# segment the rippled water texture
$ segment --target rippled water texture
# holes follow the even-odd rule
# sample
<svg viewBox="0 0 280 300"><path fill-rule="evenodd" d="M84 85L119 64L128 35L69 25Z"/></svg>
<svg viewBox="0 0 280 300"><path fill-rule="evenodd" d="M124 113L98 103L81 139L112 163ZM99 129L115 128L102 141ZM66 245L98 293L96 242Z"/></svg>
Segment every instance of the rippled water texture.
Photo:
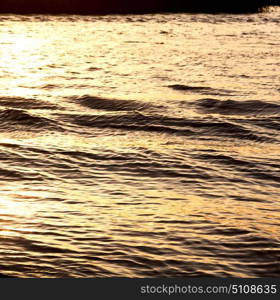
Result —
<svg viewBox="0 0 280 300"><path fill-rule="evenodd" d="M279 35L280 10L252 15L163 14L138 16L24 16L0 15L0 274L19 277L108 277L112 276L145 277L208 276L275 277L280 275L280 223L279 170L280 162Z"/></svg>

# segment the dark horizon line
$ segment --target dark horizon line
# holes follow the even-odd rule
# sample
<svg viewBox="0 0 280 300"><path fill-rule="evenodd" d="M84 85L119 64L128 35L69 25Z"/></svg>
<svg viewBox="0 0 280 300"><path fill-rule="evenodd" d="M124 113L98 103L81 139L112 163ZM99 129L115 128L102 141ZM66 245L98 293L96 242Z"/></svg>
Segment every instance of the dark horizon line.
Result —
<svg viewBox="0 0 280 300"><path fill-rule="evenodd" d="M0 13L33 14L84 14L88 15L111 14L134 14L157 13L162 13L166 12L175 13L183 12L196 13L255 13L263 11L269 6L273 5L280 6L279 0L209 0L185 0L184 2L181 0L134 0L133 2L126 0L101 0L97 1L79 0L1 0L5 3L1 3L0 9Z"/></svg>

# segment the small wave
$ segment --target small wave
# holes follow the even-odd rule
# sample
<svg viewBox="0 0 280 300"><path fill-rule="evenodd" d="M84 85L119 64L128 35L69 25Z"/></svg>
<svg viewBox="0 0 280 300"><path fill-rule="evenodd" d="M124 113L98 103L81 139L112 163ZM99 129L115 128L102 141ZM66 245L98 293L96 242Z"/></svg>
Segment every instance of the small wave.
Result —
<svg viewBox="0 0 280 300"><path fill-rule="evenodd" d="M279 131L280 129L280 117L275 117L269 116L269 118L251 118L246 120L242 120L242 122L246 122L248 124L261 127L268 129L272 132L271 130L275 131Z"/></svg>
<svg viewBox="0 0 280 300"><path fill-rule="evenodd" d="M0 98L0 106L2 106L12 108L31 109L56 109L59 107L58 106L44 101L33 99L14 97L3 97L5 98Z"/></svg>
<svg viewBox="0 0 280 300"><path fill-rule="evenodd" d="M191 155L195 158L206 160L206 161L220 164L232 166L236 167L237 166L244 166L244 168L249 168L247 169L253 168L256 166L255 163L239 159L232 157L228 155L219 154L213 155L215 154L198 154L200 155L195 154L193 155Z"/></svg>
<svg viewBox="0 0 280 300"><path fill-rule="evenodd" d="M162 133L184 135L189 135L194 133L190 130L182 128L173 127L170 123L166 117L162 116L155 116L145 115L139 112L131 112L127 113L120 114L88 115L60 115L60 118L68 122L73 123L77 125L95 128L110 128L119 130L132 131L142 131Z"/></svg>
<svg viewBox="0 0 280 300"><path fill-rule="evenodd" d="M20 127L24 127L25 131L27 129L33 130L38 129L38 130L47 129L58 129L58 127L55 123L55 122L47 118L39 116L34 115L19 109L7 109L0 111L0 128L5 130L12 131L14 130L14 126L16 126L18 130Z"/></svg>
<svg viewBox="0 0 280 300"><path fill-rule="evenodd" d="M59 88L59 86L54 84L45 84L39 87L44 90L44 89L47 90L51 90Z"/></svg>
<svg viewBox="0 0 280 300"><path fill-rule="evenodd" d="M233 94L234 92L229 90L223 89L215 89L210 87L200 86L193 86L178 84L174 84L176 85L168 85L168 87L174 90L185 92L200 93L198 94L209 95L214 95L218 96L218 95L222 96L230 94Z"/></svg>
<svg viewBox="0 0 280 300"><path fill-rule="evenodd" d="M125 131L140 131L169 134L181 136L195 136L199 138L212 138L227 137L231 138L256 141L257 142L275 142L275 139L262 133L255 132L241 124L237 124L234 122L212 118L191 119L179 118L171 118L163 115L145 114L138 112L127 112L129 113L105 114L101 115L89 114L84 115L70 114L59 114L60 120L71 124L99 129L108 129L108 128Z"/></svg>
<svg viewBox="0 0 280 300"><path fill-rule="evenodd" d="M274 167L270 165L268 165L263 162L252 161L241 159L236 158L229 155L221 154L201 154L197 155L196 153L192 155L193 158L206 161L208 163L215 164L223 166L228 166L233 168L237 171L242 172L240 173L246 174L246 179L251 178L259 179L263 181L268 181L273 184L279 182L280 178L277 174L278 167Z"/></svg>
<svg viewBox="0 0 280 300"><path fill-rule="evenodd" d="M20 170L10 167L8 169L4 169L0 168L0 179L7 180L18 180L20 181L25 180L32 181L30 180L37 181L43 180L43 176L41 176L41 174L35 171L27 170Z"/></svg>
<svg viewBox="0 0 280 300"><path fill-rule="evenodd" d="M133 100L125 100L109 99L92 96L84 96L77 99L73 99L79 104L83 106L88 107L93 109L111 111L128 111L141 110L147 108L148 106L147 104L138 102Z"/></svg>
<svg viewBox="0 0 280 300"><path fill-rule="evenodd" d="M279 114L280 105L275 104L261 101L257 100L239 101L233 100L225 100L211 99L205 98L207 99L200 99L194 103L198 108L203 110L204 113L214 113L228 115L268 115L266 114L272 115Z"/></svg>
<svg viewBox="0 0 280 300"><path fill-rule="evenodd" d="M91 71L98 71L102 70L102 68L96 67L91 67L86 70Z"/></svg>
<svg viewBox="0 0 280 300"><path fill-rule="evenodd" d="M8 179L13 179L13 180L17 179L21 179L21 175L18 171L12 170L2 169L1 167L0 172L0 178L3 179L7 180Z"/></svg>

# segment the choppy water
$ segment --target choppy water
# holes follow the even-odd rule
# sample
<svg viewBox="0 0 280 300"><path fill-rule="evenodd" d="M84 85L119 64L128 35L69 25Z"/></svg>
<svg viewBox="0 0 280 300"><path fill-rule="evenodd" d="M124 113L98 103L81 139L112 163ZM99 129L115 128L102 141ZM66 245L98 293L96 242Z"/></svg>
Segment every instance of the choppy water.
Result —
<svg viewBox="0 0 280 300"><path fill-rule="evenodd" d="M118 276L141 277L209 276L272 277L280 275L280 192L279 175L280 157L279 38L280 9L266 13L251 15L164 14L137 16L24 16L0 15L0 274L22 277L101 277Z"/></svg>

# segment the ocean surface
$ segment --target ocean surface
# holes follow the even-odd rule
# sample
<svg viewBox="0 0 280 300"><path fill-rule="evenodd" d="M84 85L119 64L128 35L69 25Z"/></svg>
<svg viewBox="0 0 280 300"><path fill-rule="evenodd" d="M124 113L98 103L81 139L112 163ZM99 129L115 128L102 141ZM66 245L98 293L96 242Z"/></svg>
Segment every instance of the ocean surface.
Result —
<svg viewBox="0 0 280 300"><path fill-rule="evenodd" d="M273 9L264 13L243 15L173 14L96 16L0 15L0 274L15 277L187 277L205 276L232 277L280 277L280 61L280 9Z"/></svg>

